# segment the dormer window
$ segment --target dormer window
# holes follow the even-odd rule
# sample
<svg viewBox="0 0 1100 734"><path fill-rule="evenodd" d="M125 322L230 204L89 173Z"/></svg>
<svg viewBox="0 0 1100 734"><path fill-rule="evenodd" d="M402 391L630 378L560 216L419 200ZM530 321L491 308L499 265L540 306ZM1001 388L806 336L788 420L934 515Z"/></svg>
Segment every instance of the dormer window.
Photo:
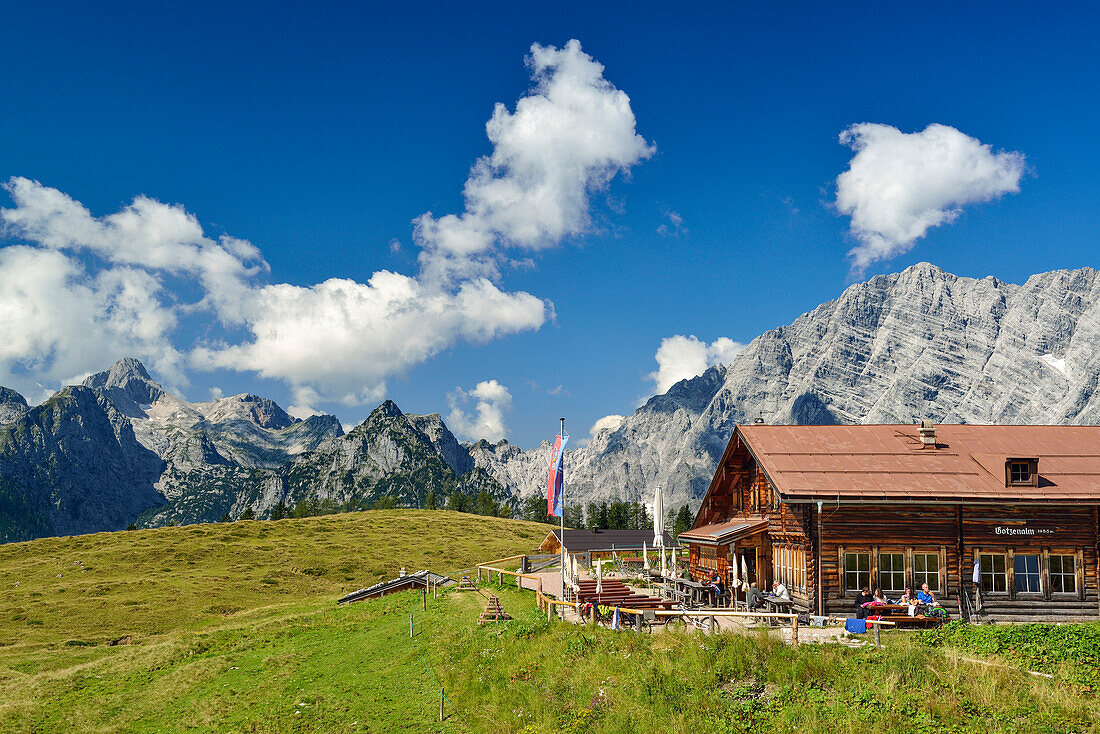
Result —
<svg viewBox="0 0 1100 734"><path fill-rule="evenodd" d="M1011 486L1038 486L1038 458L1007 458L1006 463L1006 485Z"/></svg>

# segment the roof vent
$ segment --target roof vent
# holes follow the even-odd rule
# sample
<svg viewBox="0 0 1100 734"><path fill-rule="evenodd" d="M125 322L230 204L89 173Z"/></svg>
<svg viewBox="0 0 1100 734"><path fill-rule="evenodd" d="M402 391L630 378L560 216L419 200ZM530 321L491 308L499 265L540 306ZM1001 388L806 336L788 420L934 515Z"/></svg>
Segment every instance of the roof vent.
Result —
<svg viewBox="0 0 1100 734"><path fill-rule="evenodd" d="M934 449L936 446L936 432L935 427L932 421L926 419L921 421L919 432L920 439L923 447L929 447Z"/></svg>

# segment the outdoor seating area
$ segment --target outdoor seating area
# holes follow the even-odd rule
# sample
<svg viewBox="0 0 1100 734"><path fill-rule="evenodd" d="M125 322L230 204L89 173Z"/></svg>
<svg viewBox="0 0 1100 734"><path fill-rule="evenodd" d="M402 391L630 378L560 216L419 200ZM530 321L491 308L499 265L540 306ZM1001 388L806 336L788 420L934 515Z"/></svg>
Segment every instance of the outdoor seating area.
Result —
<svg viewBox="0 0 1100 734"><path fill-rule="evenodd" d="M897 627L920 628L939 626L947 621L947 615L941 608L922 604L914 605L915 609L908 604L878 604L867 607L864 611L868 613L865 619L873 621L879 620L891 622ZM933 614L932 609L939 609L941 614ZM910 614L911 608L914 613Z"/></svg>
<svg viewBox="0 0 1100 734"><path fill-rule="evenodd" d="M577 590L566 597L572 601L597 605L626 607L636 609L671 609L676 606L676 602L638 593L629 587L621 581L613 579L603 579L600 592L597 592L597 580L580 580L577 585Z"/></svg>

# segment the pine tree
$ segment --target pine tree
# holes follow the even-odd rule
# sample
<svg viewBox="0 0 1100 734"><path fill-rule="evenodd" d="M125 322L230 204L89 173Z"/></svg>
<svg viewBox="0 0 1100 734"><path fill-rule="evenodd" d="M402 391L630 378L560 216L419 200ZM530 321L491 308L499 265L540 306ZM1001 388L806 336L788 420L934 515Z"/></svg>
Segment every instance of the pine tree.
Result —
<svg viewBox="0 0 1100 734"><path fill-rule="evenodd" d="M238 520L255 520L255 515L254 510L249 506L238 518Z"/></svg>
<svg viewBox="0 0 1100 734"><path fill-rule="evenodd" d="M694 518L687 504L684 504L677 515L674 528L674 532L676 537L681 533L691 528Z"/></svg>

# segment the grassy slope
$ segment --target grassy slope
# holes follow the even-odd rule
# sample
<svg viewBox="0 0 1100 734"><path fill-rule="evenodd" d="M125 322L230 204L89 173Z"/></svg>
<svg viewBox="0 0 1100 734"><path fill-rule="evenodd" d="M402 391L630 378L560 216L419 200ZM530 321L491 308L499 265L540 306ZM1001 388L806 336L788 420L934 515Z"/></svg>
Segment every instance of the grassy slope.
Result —
<svg viewBox="0 0 1100 734"><path fill-rule="evenodd" d="M381 680L392 659L385 625L377 625L366 606L335 610L334 600L344 593L396 575L400 568L455 571L492 558L529 550L545 537L545 525L446 512L378 511L274 522L243 522L59 538L0 546L0 724L0 730L161 730L165 722L214 721L234 710L233 718L279 731L277 711L302 718L282 705L294 696L298 673L327 658L352 656L381 696L393 681ZM246 695L242 708L220 708L205 689L212 676L224 676L218 685L232 691L234 677L254 687L271 709L257 709ZM326 620L326 642L315 649L311 639L318 620ZM246 664L220 666L227 651ZM113 646L106 644L126 635L136 644Z"/></svg>
<svg viewBox="0 0 1100 734"><path fill-rule="evenodd" d="M549 624L535 611L531 592L496 591L516 621L479 628L474 622L485 598L478 593L451 591L419 612L417 594L402 594L336 609L332 602L339 593L391 574L400 565L448 570L529 548L544 535L545 526L440 512L387 511L326 518L143 531L0 547L0 642L0 731L417 731L568 732L905 731L1085 731L1097 728L1097 699L1081 687L1005 669L971 665L907 636L893 637L885 651L809 646L792 649L761 638L680 634L640 635ZM446 724L436 722L440 683L453 703ZM134 646L107 646L105 642L125 634L134 635ZM415 615L418 635L409 639L408 614Z"/></svg>

